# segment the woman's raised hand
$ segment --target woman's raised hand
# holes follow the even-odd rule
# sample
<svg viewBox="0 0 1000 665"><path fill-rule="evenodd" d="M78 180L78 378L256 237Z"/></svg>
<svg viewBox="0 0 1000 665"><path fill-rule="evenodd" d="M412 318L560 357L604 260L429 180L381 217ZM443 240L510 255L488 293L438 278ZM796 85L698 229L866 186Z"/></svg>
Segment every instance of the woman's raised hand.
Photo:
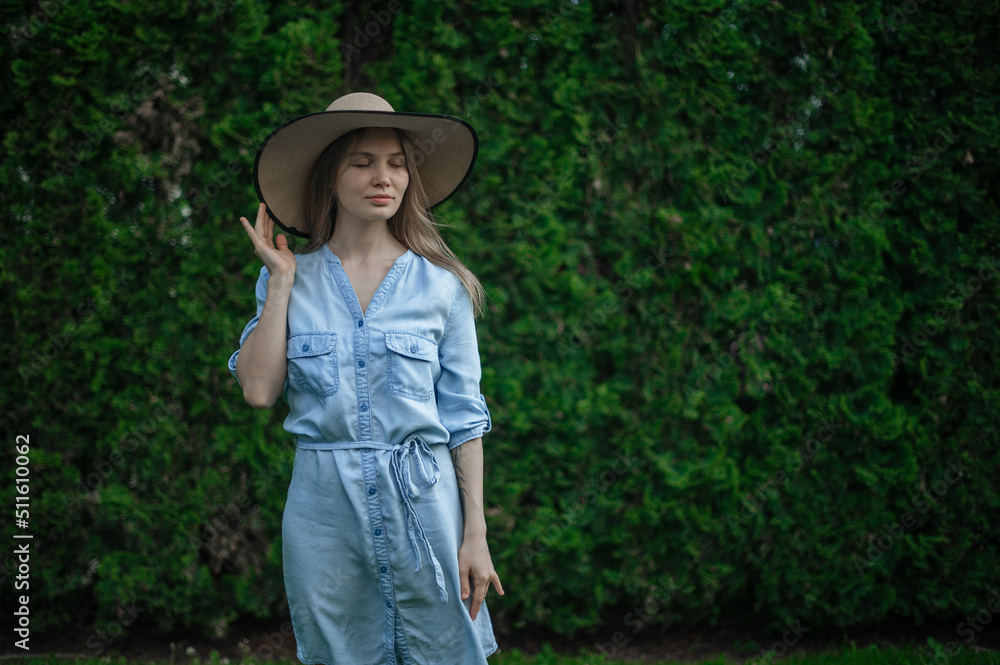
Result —
<svg viewBox="0 0 1000 665"><path fill-rule="evenodd" d="M254 246L256 255L262 260L272 277L293 278L297 265L296 258L288 246L288 240L283 234L279 234L272 240L274 228L274 222L267 212L265 204L261 203L258 209L256 221L256 226L251 226L248 220L244 217L239 218Z"/></svg>

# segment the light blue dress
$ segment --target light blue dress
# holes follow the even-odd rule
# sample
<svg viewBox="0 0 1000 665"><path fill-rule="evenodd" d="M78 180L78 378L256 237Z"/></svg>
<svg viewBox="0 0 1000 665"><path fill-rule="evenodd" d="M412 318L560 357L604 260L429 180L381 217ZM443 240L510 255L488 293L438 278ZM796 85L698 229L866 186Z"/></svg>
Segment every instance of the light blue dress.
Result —
<svg viewBox="0 0 1000 665"><path fill-rule="evenodd" d="M474 622L469 615L470 600L461 600L457 556L464 532L456 478L449 450L490 430L490 415L479 389L480 365L473 312L468 294L457 277L409 250L397 259L375 293L364 315L339 258L325 245L315 252L300 254L288 308L288 370L284 395L290 410L283 427L296 437L296 455L282 523L284 578L300 661L333 665L482 665L497 647L485 602ZM266 297L268 270L263 268L256 286L257 314L247 325L240 339L241 346L256 326ZM234 373L239 350L230 357L229 368Z"/></svg>

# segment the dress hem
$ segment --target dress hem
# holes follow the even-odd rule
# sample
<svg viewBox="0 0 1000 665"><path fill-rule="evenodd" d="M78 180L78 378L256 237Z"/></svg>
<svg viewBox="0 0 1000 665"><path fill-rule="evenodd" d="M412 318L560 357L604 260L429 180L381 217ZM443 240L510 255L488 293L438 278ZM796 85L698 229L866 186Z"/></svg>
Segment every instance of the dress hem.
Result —
<svg viewBox="0 0 1000 665"><path fill-rule="evenodd" d="M304 659L301 653L297 651L296 656L303 665L328 665L328 662L320 659L316 660L308 660ZM488 658L499 651L499 645L495 645L489 650L484 649L484 658Z"/></svg>

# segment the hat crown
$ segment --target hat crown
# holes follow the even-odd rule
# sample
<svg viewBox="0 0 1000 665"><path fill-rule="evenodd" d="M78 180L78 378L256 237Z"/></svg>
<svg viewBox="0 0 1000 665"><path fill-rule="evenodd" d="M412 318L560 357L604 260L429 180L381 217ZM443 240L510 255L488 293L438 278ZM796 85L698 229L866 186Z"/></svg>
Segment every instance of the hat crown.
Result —
<svg viewBox="0 0 1000 665"><path fill-rule="evenodd" d="M374 94L360 92L345 95L337 99L328 106L327 111L365 111L386 112L393 113L394 109L386 100Z"/></svg>

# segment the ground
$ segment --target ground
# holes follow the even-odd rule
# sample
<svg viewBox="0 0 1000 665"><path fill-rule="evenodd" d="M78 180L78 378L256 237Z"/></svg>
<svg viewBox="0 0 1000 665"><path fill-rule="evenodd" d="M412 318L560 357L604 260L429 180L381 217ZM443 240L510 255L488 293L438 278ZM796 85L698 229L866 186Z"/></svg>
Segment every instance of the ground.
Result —
<svg viewBox="0 0 1000 665"><path fill-rule="evenodd" d="M283 659L295 661L295 650L289 624L278 621L261 622L243 621L235 624L224 639L210 639L181 635L166 635L138 629L116 639L94 630L81 630L31 637L31 655L59 654L68 657L80 655L90 657L104 656L113 652L126 656L129 660L186 663L196 659L204 661L213 651L237 664L246 654L262 660ZM716 627L663 629L658 632L650 627L635 635L612 629L573 639L562 638L540 631L512 631L498 624L496 633L501 649L518 649L525 653L536 653L547 642L555 652L575 656L582 648L588 652L602 651L610 658L641 663L667 660L698 661L724 654L740 660L748 660L773 647L779 653L782 636ZM806 630L799 638L790 633L791 648L809 652L834 649L853 641L859 647L877 643L882 648L926 645L930 636L942 644L966 639L956 633L959 621L952 625L938 627L894 625L843 630ZM977 634L976 647L1000 650L1000 625L999 621ZM2 649L4 654L25 654L6 639Z"/></svg>

